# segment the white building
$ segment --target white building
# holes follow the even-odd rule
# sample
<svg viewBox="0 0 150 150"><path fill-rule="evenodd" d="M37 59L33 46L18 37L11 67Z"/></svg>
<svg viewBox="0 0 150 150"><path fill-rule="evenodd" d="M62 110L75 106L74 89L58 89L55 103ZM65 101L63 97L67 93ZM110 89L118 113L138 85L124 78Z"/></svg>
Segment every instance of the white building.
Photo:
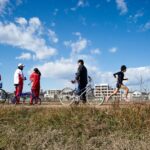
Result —
<svg viewBox="0 0 150 150"><path fill-rule="evenodd" d="M113 93L115 89L111 87L107 84L101 84L99 85L95 85L95 96L98 97L102 94L105 96L109 96ZM121 98L121 92L120 92L115 96Z"/></svg>
<svg viewBox="0 0 150 150"><path fill-rule="evenodd" d="M45 94L44 93L44 98L52 99L56 99L61 91L62 90L51 89L53 90L47 90Z"/></svg>

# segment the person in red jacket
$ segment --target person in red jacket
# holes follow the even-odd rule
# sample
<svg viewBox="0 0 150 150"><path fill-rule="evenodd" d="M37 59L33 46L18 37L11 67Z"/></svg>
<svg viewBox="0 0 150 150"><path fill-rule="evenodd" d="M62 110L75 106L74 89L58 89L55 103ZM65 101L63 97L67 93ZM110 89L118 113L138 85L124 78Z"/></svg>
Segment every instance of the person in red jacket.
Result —
<svg viewBox="0 0 150 150"><path fill-rule="evenodd" d="M34 68L34 70L32 74L30 76L30 80L32 84L31 89L32 95L37 98L39 97L40 91L40 83L41 73L38 68ZM33 104L33 101L31 96L30 104Z"/></svg>

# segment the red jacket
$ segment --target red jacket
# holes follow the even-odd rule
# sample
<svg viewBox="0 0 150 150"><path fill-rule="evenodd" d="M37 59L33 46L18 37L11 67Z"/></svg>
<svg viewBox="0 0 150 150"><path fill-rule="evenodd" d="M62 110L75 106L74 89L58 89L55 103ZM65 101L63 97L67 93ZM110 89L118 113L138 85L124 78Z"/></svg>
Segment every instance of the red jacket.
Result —
<svg viewBox="0 0 150 150"><path fill-rule="evenodd" d="M34 72L33 72L30 77L30 79L32 83L32 89L39 89L40 87L40 75Z"/></svg>

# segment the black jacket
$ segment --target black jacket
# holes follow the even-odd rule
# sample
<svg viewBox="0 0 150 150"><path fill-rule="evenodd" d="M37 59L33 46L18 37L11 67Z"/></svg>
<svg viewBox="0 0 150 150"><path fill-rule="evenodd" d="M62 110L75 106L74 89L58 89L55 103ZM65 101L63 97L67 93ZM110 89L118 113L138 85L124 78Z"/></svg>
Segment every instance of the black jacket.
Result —
<svg viewBox="0 0 150 150"><path fill-rule="evenodd" d="M88 82L88 78L87 80L88 76L88 75L86 67L84 65L80 65L76 74L76 80L77 80L79 85L84 86L86 86Z"/></svg>

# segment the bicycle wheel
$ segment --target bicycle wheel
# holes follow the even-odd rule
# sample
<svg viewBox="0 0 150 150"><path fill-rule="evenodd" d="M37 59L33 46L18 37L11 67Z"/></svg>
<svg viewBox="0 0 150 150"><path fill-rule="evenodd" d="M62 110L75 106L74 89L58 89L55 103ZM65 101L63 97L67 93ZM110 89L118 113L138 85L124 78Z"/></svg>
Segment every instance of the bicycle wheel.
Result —
<svg viewBox="0 0 150 150"><path fill-rule="evenodd" d="M37 104L41 105L41 98L39 98L33 97L32 100L33 104Z"/></svg>
<svg viewBox="0 0 150 150"><path fill-rule="evenodd" d="M99 96L95 96L94 91L94 89L91 90L86 93L87 102L91 105L99 105L103 104L104 101L104 97L101 93Z"/></svg>
<svg viewBox="0 0 150 150"><path fill-rule="evenodd" d="M6 102L7 98L7 93L2 89L0 89L0 103L2 103Z"/></svg>
<svg viewBox="0 0 150 150"><path fill-rule="evenodd" d="M74 90L70 88L64 88L61 92L59 96L59 99L62 105L70 105L74 102L75 98L74 94Z"/></svg>

